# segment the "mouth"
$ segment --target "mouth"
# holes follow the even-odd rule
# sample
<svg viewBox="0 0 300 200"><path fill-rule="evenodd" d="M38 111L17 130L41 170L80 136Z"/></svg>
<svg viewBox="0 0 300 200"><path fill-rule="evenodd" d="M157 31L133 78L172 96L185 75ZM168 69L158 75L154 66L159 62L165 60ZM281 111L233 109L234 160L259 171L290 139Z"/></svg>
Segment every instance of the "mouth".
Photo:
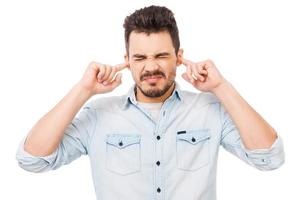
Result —
<svg viewBox="0 0 300 200"><path fill-rule="evenodd" d="M145 77L144 80L149 83L155 83L159 81L162 77L163 76L147 76L149 77Z"/></svg>

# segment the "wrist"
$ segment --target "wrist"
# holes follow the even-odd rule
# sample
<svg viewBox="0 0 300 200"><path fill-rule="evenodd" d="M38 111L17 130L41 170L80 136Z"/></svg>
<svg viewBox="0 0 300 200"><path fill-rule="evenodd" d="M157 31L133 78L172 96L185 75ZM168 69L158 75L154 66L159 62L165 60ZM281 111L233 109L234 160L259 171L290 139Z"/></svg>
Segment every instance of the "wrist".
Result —
<svg viewBox="0 0 300 200"><path fill-rule="evenodd" d="M78 83L74 85L73 89L77 91L77 93L79 93L81 97L85 98L83 99L88 99L93 96L93 94L92 90L89 89L83 86L82 84Z"/></svg>
<svg viewBox="0 0 300 200"><path fill-rule="evenodd" d="M227 88L231 86L231 84L226 80L224 80L213 89L212 92L213 93L217 96L220 95L225 92Z"/></svg>

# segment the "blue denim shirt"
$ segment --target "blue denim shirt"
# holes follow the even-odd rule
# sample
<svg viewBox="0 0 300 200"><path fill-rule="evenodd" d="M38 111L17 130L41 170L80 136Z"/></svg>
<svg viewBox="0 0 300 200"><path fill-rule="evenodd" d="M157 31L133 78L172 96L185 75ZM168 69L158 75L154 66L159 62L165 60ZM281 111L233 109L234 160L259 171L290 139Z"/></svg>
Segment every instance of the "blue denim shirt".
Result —
<svg viewBox="0 0 300 200"><path fill-rule="evenodd" d="M154 120L148 111L139 106L136 99L133 85L127 95L98 98L86 103L67 128L64 136L57 150L48 156L42 157L33 156L23 150L26 137L22 140L16 155L19 166L26 170L33 172L43 172L56 169L63 165L68 164L82 155L89 155L96 195L98 200L139 200L143 199L152 200L178 200L187 199L216 200L216 174L218 154L220 145L233 154L250 165L260 170L274 170L284 163L284 153L282 140L279 136L270 149L247 150L243 145L238 130L221 103L214 94L207 92L197 93L181 90L177 82L172 94L162 105L158 121Z"/></svg>

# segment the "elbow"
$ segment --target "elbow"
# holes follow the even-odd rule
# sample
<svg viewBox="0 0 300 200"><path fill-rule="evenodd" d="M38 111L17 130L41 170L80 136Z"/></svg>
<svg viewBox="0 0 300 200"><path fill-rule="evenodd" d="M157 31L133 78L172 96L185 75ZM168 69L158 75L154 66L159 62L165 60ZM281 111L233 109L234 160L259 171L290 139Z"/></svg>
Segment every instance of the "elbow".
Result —
<svg viewBox="0 0 300 200"><path fill-rule="evenodd" d="M54 152L57 147L58 146L51 146L51 147L48 145L40 142L38 143L30 143L28 139L26 139L24 143L24 151L27 152L31 155L37 157L45 157L50 155Z"/></svg>
<svg viewBox="0 0 300 200"><path fill-rule="evenodd" d="M40 173L48 171L51 169L51 163L50 163L45 160L38 158L21 157L17 155L16 158L18 165L18 166L26 171L36 173Z"/></svg>
<svg viewBox="0 0 300 200"><path fill-rule="evenodd" d="M285 155L283 151L282 151L276 155L268 156L269 155L263 156L258 157L260 158L251 158L247 161L254 167L262 171L270 171L275 170L281 167L285 162Z"/></svg>
<svg viewBox="0 0 300 200"><path fill-rule="evenodd" d="M16 153L16 158L18 166L27 171L37 173L45 172L50 170L54 168L56 160L57 160L57 151L53 152L51 155L45 156L36 156L31 154L25 150L23 145L21 144Z"/></svg>
<svg viewBox="0 0 300 200"><path fill-rule="evenodd" d="M285 162L285 154L283 144L281 137L277 137L276 139L270 148L266 149L259 149L248 151L250 150L245 150L246 154L246 158L251 165L258 169L262 171L269 171L277 169L281 167Z"/></svg>

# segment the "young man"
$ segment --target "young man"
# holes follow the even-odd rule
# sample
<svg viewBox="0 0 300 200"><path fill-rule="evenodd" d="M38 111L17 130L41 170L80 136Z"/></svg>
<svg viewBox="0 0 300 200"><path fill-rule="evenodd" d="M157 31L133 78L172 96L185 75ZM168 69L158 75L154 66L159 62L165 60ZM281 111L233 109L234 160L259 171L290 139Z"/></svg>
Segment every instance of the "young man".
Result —
<svg viewBox="0 0 300 200"><path fill-rule="evenodd" d="M17 157L20 167L33 172L45 172L69 163L83 154L89 155L97 198L110 200L121 199L169 199L173 200L192 199L216 200L216 175L218 150L220 145L247 163L261 170L274 170L284 163L284 153L281 139L276 132L239 94L230 83L220 73L212 61L193 62L183 58L183 51L180 47L178 29L172 12L165 7L151 6L136 11L124 20L126 50L125 63L113 66L92 62L86 70L82 78L58 104L37 122L28 135L22 141L17 153ZM121 76L119 72L124 69L129 69L135 82L125 96L102 97L86 103L88 99L94 95L110 92L121 84ZM182 90L175 80L176 70L182 63L187 71L181 76L200 92L194 93Z"/></svg>

